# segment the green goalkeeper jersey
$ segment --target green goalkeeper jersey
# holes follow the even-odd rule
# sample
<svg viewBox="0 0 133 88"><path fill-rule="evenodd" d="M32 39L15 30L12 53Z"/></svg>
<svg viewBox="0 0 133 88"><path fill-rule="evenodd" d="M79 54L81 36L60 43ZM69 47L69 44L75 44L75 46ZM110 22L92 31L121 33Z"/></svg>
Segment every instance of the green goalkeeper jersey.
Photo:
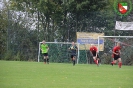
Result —
<svg viewBox="0 0 133 88"><path fill-rule="evenodd" d="M48 45L46 44L41 44L41 47L42 53L48 53Z"/></svg>

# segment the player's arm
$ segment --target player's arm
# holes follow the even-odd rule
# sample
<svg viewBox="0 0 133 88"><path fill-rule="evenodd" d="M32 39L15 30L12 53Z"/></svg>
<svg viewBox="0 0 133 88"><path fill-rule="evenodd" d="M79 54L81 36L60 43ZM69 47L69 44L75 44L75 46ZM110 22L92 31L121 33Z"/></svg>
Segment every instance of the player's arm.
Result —
<svg viewBox="0 0 133 88"><path fill-rule="evenodd" d="M98 51L96 51L96 58L98 54Z"/></svg>
<svg viewBox="0 0 133 88"><path fill-rule="evenodd" d="M48 52L49 48L49 46L47 49Z"/></svg>
<svg viewBox="0 0 133 88"><path fill-rule="evenodd" d="M119 54L121 54L121 50L119 50Z"/></svg>
<svg viewBox="0 0 133 88"><path fill-rule="evenodd" d="M96 58L98 54L98 49L99 48L95 47L96 53Z"/></svg>
<svg viewBox="0 0 133 88"><path fill-rule="evenodd" d="M78 47L76 45L76 53L78 53Z"/></svg>
<svg viewBox="0 0 133 88"><path fill-rule="evenodd" d="M91 47L89 51L90 51L91 56L93 56L91 49Z"/></svg>
<svg viewBox="0 0 133 88"><path fill-rule="evenodd" d="M114 52L112 53L117 55L118 54L113 51Z"/></svg>
<svg viewBox="0 0 133 88"><path fill-rule="evenodd" d="M116 51L113 50L113 54L117 55L119 54L114 52Z"/></svg>
<svg viewBox="0 0 133 88"><path fill-rule="evenodd" d="M49 49L48 44L47 46L47 52Z"/></svg>
<svg viewBox="0 0 133 88"><path fill-rule="evenodd" d="M91 52L90 50L90 55L93 56L92 50Z"/></svg>
<svg viewBox="0 0 133 88"><path fill-rule="evenodd" d="M42 48L42 44L40 47L41 52L42 50L43 52Z"/></svg>
<svg viewBox="0 0 133 88"><path fill-rule="evenodd" d="M77 52L78 49L78 48L79 47L75 46Z"/></svg>

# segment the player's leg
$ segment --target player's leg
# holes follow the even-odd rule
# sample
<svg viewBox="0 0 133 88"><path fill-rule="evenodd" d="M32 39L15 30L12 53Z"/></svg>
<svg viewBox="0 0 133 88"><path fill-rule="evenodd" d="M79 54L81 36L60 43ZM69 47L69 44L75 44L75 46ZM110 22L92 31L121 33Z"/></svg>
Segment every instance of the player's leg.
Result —
<svg viewBox="0 0 133 88"><path fill-rule="evenodd" d="M119 57L117 56L119 55L114 55L114 59L111 63L112 67L115 63L116 64L117 61Z"/></svg>
<svg viewBox="0 0 133 88"><path fill-rule="evenodd" d="M120 69L122 65L122 61L121 58L118 58L118 65Z"/></svg>
<svg viewBox="0 0 133 88"><path fill-rule="evenodd" d="M74 57L72 53L71 56L72 63L74 63L74 61L73 57Z"/></svg>
<svg viewBox="0 0 133 88"><path fill-rule="evenodd" d="M100 60L101 59L97 58L97 66L99 66Z"/></svg>
<svg viewBox="0 0 133 88"><path fill-rule="evenodd" d="M71 55L71 61L73 61L73 55Z"/></svg>
<svg viewBox="0 0 133 88"><path fill-rule="evenodd" d="M117 60L114 59L111 63L112 67L115 63L116 65Z"/></svg>
<svg viewBox="0 0 133 88"><path fill-rule="evenodd" d="M76 61L76 57L77 56L73 55L73 67L75 65Z"/></svg>
<svg viewBox="0 0 133 88"><path fill-rule="evenodd" d="M46 56L44 56L44 64L46 64Z"/></svg>
<svg viewBox="0 0 133 88"><path fill-rule="evenodd" d="M93 59L96 65L97 64L98 66L98 61L96 55L96 53L93 53Z"/></svg>
<svg viewBox="0 0 133 88"><path fill-rule="evenodd" d="M44 53L44 64L49 63L48 53Z"/></svg>
<svg viewBox="0 0 133 88"><path fill-rule="evenodd" d="M46 61L47 59L47 64L49 64L49 57L47 55L46 59L47 57Z"/></svg>
<svg viewBox="0 0 133 88"><path fill-rule="evenodd" d="M98 60L97 60L96 56L93 56L93 61L94 59L95 64L98 64Z"/></svg>
<svg viewBox="0 0 133 88"><path fill-rule="evenodd" d="M46 53L44 53L44 63L45 65L48 60L48 54Z"/></svg>
<svg viewBox="0 0 133 88"><path fill-rule="evenodd" d="M94 62L96 63L94 64L98 64L97 57L96 56L96 52L92 52Z"/></svg>
<svg viewBox="0 0 133 88"><path fill-rule="evenodd" d="M47 64L49 64L49 60L48 53L46 53L46 58Z"/></svg>
<svg viewBox="0 0 133 88"><path fill-rule="evenodd" d="M97 64L101 63L100 62L100 59L98 54L96 58L97 58Z"/></svg>

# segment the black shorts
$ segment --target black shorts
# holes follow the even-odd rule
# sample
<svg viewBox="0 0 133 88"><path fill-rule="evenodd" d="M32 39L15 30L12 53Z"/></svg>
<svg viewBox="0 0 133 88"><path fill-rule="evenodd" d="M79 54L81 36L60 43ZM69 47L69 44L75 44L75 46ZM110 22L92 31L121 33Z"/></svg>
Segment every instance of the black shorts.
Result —
<svg viewBox="0 0 133 88"><path fill-rule="evenodd" d="M43 53L43 56L48 56L48 53Z"/></svg>
<svg viewBox="0 0 133 88"><path fill-rule="evenodd" d="M72 55L71 53L71 58L75 57L77 55L73 53Z"/></svg>
<svg viewBox="0 0 133 88"><path fill-rule="evenodd" d="M116 60L120 58L120 55L115 55L114 53L114 60Z"/></svg>
<svg viewBox="0 0 133 88"><path fill-rule="evenodd" d="M96 52L92 52L94 58L96 56ZM97 53L97 58L99 58L99 55Z"/></svg>

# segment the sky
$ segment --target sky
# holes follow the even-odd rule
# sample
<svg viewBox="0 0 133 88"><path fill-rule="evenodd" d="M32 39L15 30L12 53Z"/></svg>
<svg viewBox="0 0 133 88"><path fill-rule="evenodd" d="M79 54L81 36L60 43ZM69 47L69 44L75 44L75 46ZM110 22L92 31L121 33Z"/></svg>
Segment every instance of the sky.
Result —
<svg viewBox="0 0 133 88"><path fill-rule="evenodd" d="M2 9L3 5L2 1L1 3L0 1L0 11Z"/></svg>
<svg viewBox="0 0 133 88"><path fill-rule="evenodd" d="M8 2L10 0L0 0L0 11L4 6L4 2Z"/></svg>

